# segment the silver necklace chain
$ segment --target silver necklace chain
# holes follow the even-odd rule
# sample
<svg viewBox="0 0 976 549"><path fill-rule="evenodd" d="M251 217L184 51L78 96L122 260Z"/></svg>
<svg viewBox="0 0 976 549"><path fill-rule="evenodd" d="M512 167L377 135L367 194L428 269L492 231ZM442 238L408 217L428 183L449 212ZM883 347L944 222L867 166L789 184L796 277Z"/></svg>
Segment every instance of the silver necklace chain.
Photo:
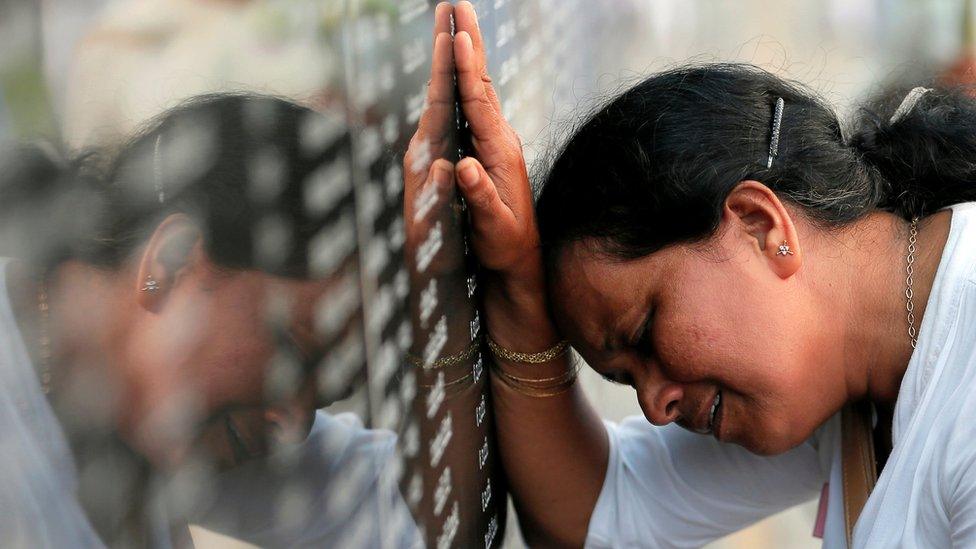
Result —
<svg viewBox="0 0 976 549"><path fill-rule="evenodd" d="M38 342L39 346L40 370L40 378L42 390L44 394L50 393L51 387L51 343L49 329L50 318L49 313L49 303L46 283L42 280L38 286L39 333Z"/></svg>
<svg viewBox="0 0 976 549"><path fill-rule="evenodd" d="M905 293L908 324L908 332L912 349L915 350L917 343L917 332L915 324L914 305L913 299L914 267L917 238L918 233L917 229L919 218L917 217L911 221L909 240L906 271L907 275L906 280L906 289Z"/></svg>

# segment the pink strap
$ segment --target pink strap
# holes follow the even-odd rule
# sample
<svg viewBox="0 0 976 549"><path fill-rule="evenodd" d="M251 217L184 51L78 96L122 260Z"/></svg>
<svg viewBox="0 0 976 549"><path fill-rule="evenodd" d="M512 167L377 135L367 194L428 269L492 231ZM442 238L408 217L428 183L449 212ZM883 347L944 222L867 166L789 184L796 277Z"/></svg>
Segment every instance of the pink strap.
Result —
<svg viewBox="0 0 976 549"><path fill-rule="evenodd" d="M824 535L825 524L826 520L829 500L829 482L823 485L820 497L817 516L813 532L813 536L822 539Z"/></svg>

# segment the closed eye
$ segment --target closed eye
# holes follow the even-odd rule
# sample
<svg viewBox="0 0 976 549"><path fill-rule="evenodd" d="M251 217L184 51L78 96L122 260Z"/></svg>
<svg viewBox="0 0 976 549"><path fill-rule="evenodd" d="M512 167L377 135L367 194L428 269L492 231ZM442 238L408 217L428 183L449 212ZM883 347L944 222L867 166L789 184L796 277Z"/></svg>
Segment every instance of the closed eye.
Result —
<svg viewBox="0 0 976 549"><path fill-rule="evenodd" d="M630 343L631 347L640 355L646 357L652 356L654 351L651 339L651 327L654 314L653 308L647 314L639 329L635 334Z"/></svg>
<svg viewBox="0 0 976 549"><path fill-rule="evenodd" d="M629 373L620 371L614 371L610 372L600 372L601 377L614 384L625 385L633 387L634 383L632 377Z"/></svg>
<svg viewBox="0 0 976 549"><path fill-rule="evenodd" d="M324 353L323 351L312 352L307 346L302 344L296 334L284 327L276 324L273 329L279 350L283 350L288 353L302 364L303 370L306 374L314 373L316 367L321 360Z"/></svg>

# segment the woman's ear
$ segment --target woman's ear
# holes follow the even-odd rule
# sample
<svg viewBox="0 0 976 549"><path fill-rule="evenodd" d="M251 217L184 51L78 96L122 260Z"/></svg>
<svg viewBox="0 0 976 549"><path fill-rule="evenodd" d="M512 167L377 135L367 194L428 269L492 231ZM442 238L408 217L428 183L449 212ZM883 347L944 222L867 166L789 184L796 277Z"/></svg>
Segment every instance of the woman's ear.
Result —
<svg viewBox="0 0 976 549"><path fill-rule="evenodd" d="M791 215L777 195L765 185L757 181L746 180L739 183L726 198L722 222L726 229L734 231L731 236L743 239L759 254L763 257L769 267L779 277L785 279L794 275L802 265L801 247Z"/></svg>
<svg viewBox="0 0 976 549"><path fill-rule="evenodd" d="M139 260L135 283L138 301L145 309L156 310L160 307L171 290L186 276L205 267L204 263L208 261L202 248L202 234L197 225L185 214L174 214L167 217L156 229L147 243Z"/></svg>

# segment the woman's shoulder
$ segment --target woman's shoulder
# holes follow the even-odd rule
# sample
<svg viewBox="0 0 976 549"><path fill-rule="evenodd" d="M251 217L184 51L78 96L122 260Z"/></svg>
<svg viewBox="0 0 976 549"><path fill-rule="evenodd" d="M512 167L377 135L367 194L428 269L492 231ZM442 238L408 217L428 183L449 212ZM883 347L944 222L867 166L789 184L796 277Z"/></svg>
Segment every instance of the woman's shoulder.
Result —
<svg viewBox="0 0 976 549"><path fill-rule="evenodd" d="M976 284L976 202L967 202L952 206L953 214L954 219L958 215L960 222L964 225L962 230L965 234L965 242L964 247L967 251L971 259L969 271L963 275L971 282Z"/></svg>
<svg viewBox="0 0 976 549"><path fill-rule="evenodd" d="M972 280L976 275L976 202L964 202L947 207L952 213L949 242L952 246L953 255L961 255L969 259L970 267L965 274Z"/></svg>
<svg viewBox="0 0 976 549"><path fill-rule="evenodd" d="M948 234L942 251L942 255L930 299L931 310L939 324L953 324L961 320L965 321L965 316L958 315L976 307L976 299L970 296L976 283L976 202L965 202L952 205L944 209L952 212L949 221Z"/></svg>

